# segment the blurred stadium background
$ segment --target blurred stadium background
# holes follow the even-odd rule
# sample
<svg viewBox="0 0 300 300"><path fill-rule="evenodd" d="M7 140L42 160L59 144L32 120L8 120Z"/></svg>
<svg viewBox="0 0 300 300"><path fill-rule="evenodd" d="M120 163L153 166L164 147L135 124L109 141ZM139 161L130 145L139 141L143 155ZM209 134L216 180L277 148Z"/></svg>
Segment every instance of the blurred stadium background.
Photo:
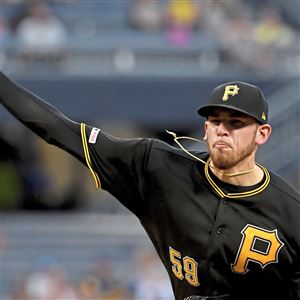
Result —
<svg viewBox="0 0 300 300"><path fill-rule="evenodd" d="M181 134L202 137L202 121L196 114L196 108L205 102L212 88L223 82L238 79L259 85L267 97L270 105L270 121L274 130L272 137L259 154L259 162L289 181L300 192L299 152L300 148L300 93L299 89L300 67L300 1L237 0L233 1L195 0L67 0L49 1L1 0L0 34L1 38L1 68L13 78L32 91L56 106L71 118L92 124L120 137L150 136L160 138L172 144L172 140L165 132L165 128ZM13 118L1 106L0 125L0 205L1 209L0 254L0 298L29 300L48 299L141 299L156 300L173 298L167 276L139 222L109 194L95 189L88 170L66 154L42 142ZM189 148L204 147L188 143Z"/></svg>

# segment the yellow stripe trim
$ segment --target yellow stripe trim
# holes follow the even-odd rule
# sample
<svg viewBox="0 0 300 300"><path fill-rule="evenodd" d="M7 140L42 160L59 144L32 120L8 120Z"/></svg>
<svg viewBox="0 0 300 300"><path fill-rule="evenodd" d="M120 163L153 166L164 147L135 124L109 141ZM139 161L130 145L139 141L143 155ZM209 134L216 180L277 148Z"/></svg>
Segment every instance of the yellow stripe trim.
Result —
<svg viewBox="0 0 300 300"><path fill-rule="evenodd" d="M217 186L217 185L211 178L208 171L208 167L209 159L205 165L205 174L207 179L210 184L220 197L222 197L222 198L226 196L226 195L222 190L222 189Z"/></svg>
<svg viewBox="0 0 300 300"><path fill-rule="evenodd" d="M264 183L259 187L253 190L245 192L235 193L231 193L225 194L221 188L216 184L210 176L209 173L208 168L209 160L208 160L205 165L205 174L208 181L212 187L220 197L233 198L240 198L253 196L261 192L267 187L270 182L270 175L267 169L261 165L257 164L263 171L266 177Z"/></svg>
<svg viewBox="0 0 300 300"><path fill-rule="evenodd" d="M94 171L91 165L91 161L89 153L87 141L86 134L86 124L82 123L80 124L81 128L81 136L84 153L87 165L89 168L95 181L96 187L97 189L101 187L101 183L97 173Z"/></svg>

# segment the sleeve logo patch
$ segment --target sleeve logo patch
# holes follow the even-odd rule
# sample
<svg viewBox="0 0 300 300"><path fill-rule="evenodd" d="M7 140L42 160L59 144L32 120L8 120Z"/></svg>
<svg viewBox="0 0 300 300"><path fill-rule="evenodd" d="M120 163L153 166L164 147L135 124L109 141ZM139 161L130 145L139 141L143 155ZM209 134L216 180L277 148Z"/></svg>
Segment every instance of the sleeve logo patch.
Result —
<svg viewBox="0 0 300 300"><path fill-rule="evenodd" d="M93 127L89 137L89 143L94 144L96 143L98 135L100 131L100 129Z"/></svg>

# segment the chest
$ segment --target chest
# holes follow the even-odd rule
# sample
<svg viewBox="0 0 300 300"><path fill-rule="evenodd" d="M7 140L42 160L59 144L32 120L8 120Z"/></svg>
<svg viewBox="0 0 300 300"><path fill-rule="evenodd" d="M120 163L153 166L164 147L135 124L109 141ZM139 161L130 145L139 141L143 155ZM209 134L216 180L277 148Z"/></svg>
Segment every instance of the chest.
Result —
<svg viewBox="0 0 300 300"><path fill-rule="evenodd" d="M280 217L274 212L272 216L268 213L269 208L268 203L257 197L238 199L220 198L203 182L198 185L191 182L185 182L182 186L178 180L177 184L172 184L155 187L153 192L154 202L152 209L150 230L160 248L166 252L173 248L174 253L163 253L167 257L178 252L181 257L189 257L194 261L203 265L202 270L217 267L218 269L239 274L245 274L251 269L256 270L262 270L269 265L271 268L280 263L283 268L288 269L293 263L293 259L289 249L289 244L284 232L277 222Z"/></svg>
<svg viewBox="0 0 300 300"><path fill-rule="evenodd" d="M253 300L256 287L260 284L265 288L268 296L272 290L276 296L279 290L286 291L284 280L290 277L297 260L294 239L290 233L289 226L282 221L290 219L291 224L296 224L295 217L290 217L293 210L287 208L286 203L269 187L267 182L257 189L228 195L216 192L217 187L213 187L202 172L181 168L182 172L175 166L166 171L158 172L151 178L149 187L147 216L144 223L146 229L160 255L169 274L175 291L188 295L194 294L205 295L223 295L232 290L238 291L238 299L244 299L243 293L249 294Z"/></svg>

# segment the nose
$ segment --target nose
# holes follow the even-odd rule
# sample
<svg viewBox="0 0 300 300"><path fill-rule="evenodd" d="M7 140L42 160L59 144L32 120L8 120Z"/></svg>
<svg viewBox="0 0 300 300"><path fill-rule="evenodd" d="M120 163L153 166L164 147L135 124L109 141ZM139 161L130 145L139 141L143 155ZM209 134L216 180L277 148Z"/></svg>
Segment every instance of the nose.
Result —
<svg viewBox="0 0 300 300"><path fill-rule="evenodd" d="M224 125L224 122L220 122L217 128L217 135L220 136L228 135L229 133L228 134L228 130L225 123Z"/></svg>

